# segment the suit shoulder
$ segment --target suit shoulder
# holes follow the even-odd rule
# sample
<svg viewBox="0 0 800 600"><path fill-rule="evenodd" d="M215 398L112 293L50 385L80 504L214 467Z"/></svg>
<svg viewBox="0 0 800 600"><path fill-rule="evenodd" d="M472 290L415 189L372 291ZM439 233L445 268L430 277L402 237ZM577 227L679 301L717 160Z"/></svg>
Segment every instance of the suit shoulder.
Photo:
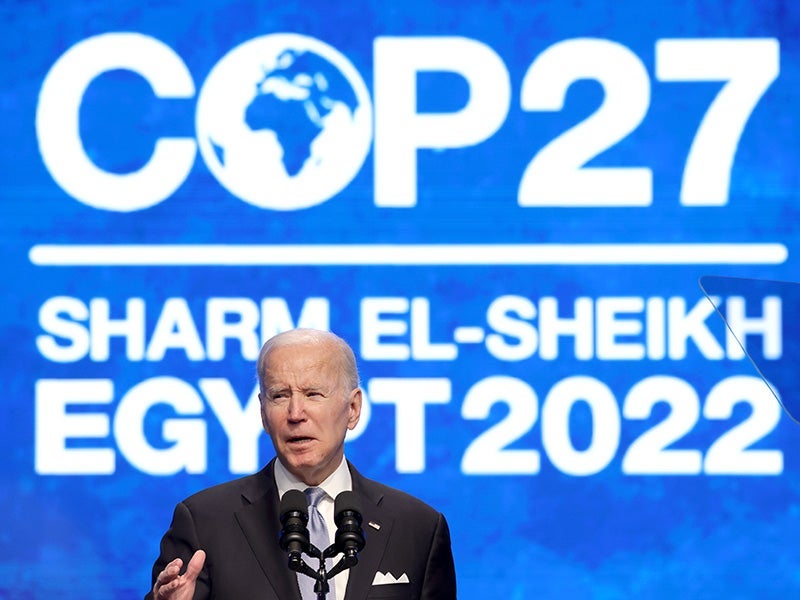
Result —
<svg viewBox="0 0 800 600"><path fill-rule="evenodd" d="M370 495L378 499L381 506L397 514L405 514L421 520L429 520L434 522L444 517L440 511L413 495L404 491L364 477L362 483L365 491Z"/></svg>
<svg viewBox="0 0 800 600"><path fill-rule="evenodd" d="M257 473L214 485L201 490L184 499L182 503L193 510L215 507L219 507L233 503L241 504L243 498L252 501L259 496L265 494L268 488L267 474L262 470Z"/></svg>

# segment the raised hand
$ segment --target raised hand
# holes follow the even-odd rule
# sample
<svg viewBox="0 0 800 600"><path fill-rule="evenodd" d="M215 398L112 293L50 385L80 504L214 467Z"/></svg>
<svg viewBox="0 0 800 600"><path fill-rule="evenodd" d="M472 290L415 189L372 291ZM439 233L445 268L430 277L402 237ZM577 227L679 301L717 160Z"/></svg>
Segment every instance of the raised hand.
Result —
<svg viewBox="0 0 800 600"><path fill-rule="evenodd" d="M203 567L206 556L204 550L198 550L191 558L183 575L179 574L184 562L179 558L172 560L157 576L153 589L153 599L158 600L191 600L195 590L197 578Z"/></svg>

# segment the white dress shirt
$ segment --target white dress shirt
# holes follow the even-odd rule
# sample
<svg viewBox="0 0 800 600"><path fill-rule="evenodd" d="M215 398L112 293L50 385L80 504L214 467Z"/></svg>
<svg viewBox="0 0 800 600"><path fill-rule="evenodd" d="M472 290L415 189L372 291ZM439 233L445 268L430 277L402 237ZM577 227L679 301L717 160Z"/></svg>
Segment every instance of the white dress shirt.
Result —
<svg viewBox="0 0 800 600"><path fill-rule="evenodd" d="M322 488L326 493L318 504L318 509L325 521L331 545L334 541L336 529L334 518L334 501L337 495L343 491L352 491L352 478L344 457L337 468L327 479L317 486L312 486ZM295 489L303 491L310 486L296 477L287 470L279 459L275 461L274 476L280 499L288 490ZM333 578L336 600L344 600L348 578L349 570L345 570ZM315 560L310 566L316 571L318 565ZM335 565L341 556L337 555L333 558Z"/></svg>

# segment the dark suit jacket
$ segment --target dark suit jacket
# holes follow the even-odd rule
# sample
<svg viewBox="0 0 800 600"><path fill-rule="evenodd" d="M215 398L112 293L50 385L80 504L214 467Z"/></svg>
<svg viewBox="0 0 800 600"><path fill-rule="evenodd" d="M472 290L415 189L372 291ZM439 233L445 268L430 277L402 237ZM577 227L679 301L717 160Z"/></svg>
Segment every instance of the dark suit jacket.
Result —
<svg viewBox="0 0 800 600"><path fill-rule="evenodd" d="M176 505L171 525L161 541L160 555L153 567L153 579L173 558L180 557L186 564L197 549L203 549L208 556L198 580L194 599L267 600L301 600L296 573L289 570L287 554L279 548L279 500L273 472L274 460L258 473L206 489ZM414 497L364 477L348 462L352 477L353 489L361 504L366 545L359 555L359 562L350 570L346 593L347 600L390 599L452 600L456 598L455 572L448 526L443 515ZM405 573L410 582L372 586L377 571L390 572L396 579Z"/></svg>

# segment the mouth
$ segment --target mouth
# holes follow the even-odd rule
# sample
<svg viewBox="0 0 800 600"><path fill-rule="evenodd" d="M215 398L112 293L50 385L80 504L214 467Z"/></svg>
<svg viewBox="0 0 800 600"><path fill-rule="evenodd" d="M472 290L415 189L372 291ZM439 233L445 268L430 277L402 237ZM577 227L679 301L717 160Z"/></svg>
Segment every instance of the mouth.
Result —
<svg viewBox="0 0 800 600"><path fill-rule="evenodd" d="M287 439L287 443L290 445L302 445L310 443L314 441L314 438L303 436L293 436Z"/></svg>

